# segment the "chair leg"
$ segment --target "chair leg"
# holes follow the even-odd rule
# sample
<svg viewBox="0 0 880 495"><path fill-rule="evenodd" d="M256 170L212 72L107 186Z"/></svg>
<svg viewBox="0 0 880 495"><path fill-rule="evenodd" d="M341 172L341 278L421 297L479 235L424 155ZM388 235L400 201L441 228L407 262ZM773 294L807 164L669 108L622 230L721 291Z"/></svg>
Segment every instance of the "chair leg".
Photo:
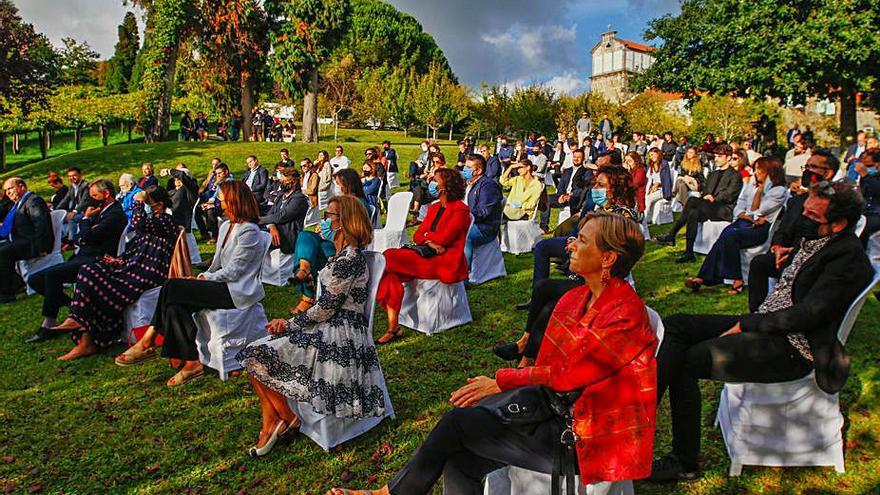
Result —
<svg viewBox="0 0 880 495"><path fill-rule="evenodd" d="M731 460L731 463L729 471L729 477L737 477L741 475L742 471L742 467L743 467L741 463L735 460Z"/></svg>

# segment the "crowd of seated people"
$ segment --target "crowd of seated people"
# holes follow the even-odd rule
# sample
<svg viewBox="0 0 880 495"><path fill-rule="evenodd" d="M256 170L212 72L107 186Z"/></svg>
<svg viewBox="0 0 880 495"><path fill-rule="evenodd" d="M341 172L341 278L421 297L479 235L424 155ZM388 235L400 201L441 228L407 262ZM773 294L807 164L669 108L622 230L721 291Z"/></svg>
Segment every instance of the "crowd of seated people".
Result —
<svg viewBox="0 0 880 495"><path fill-rule="evenodd" d="M265 297L259 274L264 255L258 238L268 231L272 248L293 256L295 286L302 298L289 317L270 319L265 337L249 343L238 355L260 402L262 423L250 456L264 456L301 422L289 403L308 402L318 413L353 419L380 417L385 413L378 356L364 317L370 277L379 277L377 301L387 314L387 331L376 343L388 343L403 336L398 319L406 284L416 279L455 283L467 280L475 248L497 239L501 222L534 218L545 183L532 175L542 154L559 167L559 187L549 200L550 208L569 208L570 218L536 246L526 328L517 342L495 346L494 353L515 363L489 377L476 377L450 395L452 406L404 468L378 493L429 493L442 475L447 493L477 493L486 474L506 464L553 473L563 417L528 426L528 435L498 414L539 387L569 406L579 441L571 446L582 483L639 479L667 481L698 478L701 425L699 379L769 383L798 379L814 370L820 389L839 392L845 378L845 352L833 336L847 308L873 274L862 243L853 233L860 214L876 232L877 150L865 149L853 166L860 183L830 182L840 167L834 154L815 147L800 178L786 191L783 167L777 158L750 158L722 143L713 145L714 171L702 182L702 165L685 146L678 181L671 181L666 142L648 152L648 168L637 149L603 137L604 152L577 148L561 139L555 148L536 136L492 155L488 146L464 146L461 169L447 168L439 147L429 141L410 169L414 192L428 208L409 246L385 251L385 273L369 275L363 250L373 239L369 211L384 194L389 154L368 147L363 173L336 165L325 152L300 162L302 173L284 152L271 177L253 155L239 181L218 158L200 189L185 165L167 171L170 191L158 185L151 166L140 180L122 175L118 197L110 180L85 181L78 169L69 170L70 186L54 208L71 211L69 244L76 252L63 263L30 275L26 282L43 297L43 320L34 342L68 332L76 346L60 359L70 360L97 353L120 338L124 310L149 289L161 287L151 323L139 341L114 359L121 366L137 365L162 355L177 369L166 385L177 387L205 374L196 346L197 329L191 314L206 309L246 309ZM685 208L667 241L686 226L690 257L697 225L706 220L735 220L718 239L690 288L734 280L734 294L748 288L750 313L741 315L675 315L664 318L665 334L659 347L644 304L627 280L645 248L641 221L653 196L680 200ZM5 180L0 231L0 272L0 301L11 302L21 283L13 263L47 254L54 243L48 204L30 191L20 178ZM197 224L218 245L211 265L195 278L170 276L177 238L190 226L197 199ZM672 453L653 461L655 410L668 388L674 425ZM779 211L788 195L768 252L752 259L747 283L741 278L739 249L762 244L771 235L767 217ZM310 207L324 210L315 232L303 227ZM117 243L126 224L134 237L117 257ZM549 278L553 261L567 277ZM348 354L327 359L327 349L344 349ZM65 321L55 324L63 306L71 308ZM502 211L502 185L512 189ZM64 283L76 282L72 297L65 295ZM367 493L333 488L334 495ZM379 181L378 196L364 192ZM779 279L770 294L769 278Z"/></svg>

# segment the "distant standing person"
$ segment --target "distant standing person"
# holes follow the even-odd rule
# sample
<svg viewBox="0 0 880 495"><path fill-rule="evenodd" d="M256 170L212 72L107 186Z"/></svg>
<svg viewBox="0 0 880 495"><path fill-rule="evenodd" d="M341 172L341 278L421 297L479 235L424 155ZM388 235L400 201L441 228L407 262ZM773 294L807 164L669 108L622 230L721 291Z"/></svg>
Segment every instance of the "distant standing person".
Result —
<svg viewBox="0 0 880 495"><path fill-rule="evenodd" d="M609 118L606 113L599 125L599 130L602 135L605 139L611 139L614 131L614 127L613 122Z"/></svg>
<svg viewBox="0 0 880 495"><path fill-rule="evenodd" d="M180 131L181 137L183 141L189 141L193 139L194 133L194 124L189 111L186 111L181 119L180 124Z"/></svg>
<svg viewBox="0 0 880 495"><path fill-rule="evenodd" d="M581 112L581 118L577 121L576 125L577 133L577 143L583 143L584 138L590 135L592 131L592 123L586 111Z"/></svg>

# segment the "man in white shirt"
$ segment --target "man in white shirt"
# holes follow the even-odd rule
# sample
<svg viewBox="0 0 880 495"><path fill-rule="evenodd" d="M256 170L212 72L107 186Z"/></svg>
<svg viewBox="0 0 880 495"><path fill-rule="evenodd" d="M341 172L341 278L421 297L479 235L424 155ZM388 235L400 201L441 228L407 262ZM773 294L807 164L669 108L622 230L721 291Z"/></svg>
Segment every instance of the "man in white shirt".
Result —
<svg viewBox="0 0 880 495"><path fill-rule="evenodd" d="M576 125L577 135L578 136L577 143L579 144L583 143L584 138L589 135L592 131L592 123L588 115L585 111L581 113L581 118L577 121Z"/></svg>
<svg viewBox="0 0 880 495"><path fill-rule="evenodd" d="M337 146L335 149L335 156L330 159L330 164L332 168L332 172L335 173L340 170L349 168L351 163L349 158L344 155L344 150L342 146Z"/></svg>

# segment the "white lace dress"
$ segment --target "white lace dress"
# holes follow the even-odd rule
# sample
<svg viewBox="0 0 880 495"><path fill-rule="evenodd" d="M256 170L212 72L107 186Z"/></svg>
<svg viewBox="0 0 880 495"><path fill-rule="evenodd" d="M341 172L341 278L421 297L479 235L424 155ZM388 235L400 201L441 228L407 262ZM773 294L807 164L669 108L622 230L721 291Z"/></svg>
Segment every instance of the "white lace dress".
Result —
<svg viewBox="0 0 880 495"><path fill-rule="evenodd" d="M291 318L283 333L266 337L253 342L238 354L237 359L257 380L294 401L309 403L317 413L344 418L361 418L381 416L385 413L384 393L381 386L384 382L375 347L369 334L364 309L367 298L369 273L365 258L360 249L347 247L339 254L331 258L318 275L320 294L315 305L307 311Z"/></svg>

